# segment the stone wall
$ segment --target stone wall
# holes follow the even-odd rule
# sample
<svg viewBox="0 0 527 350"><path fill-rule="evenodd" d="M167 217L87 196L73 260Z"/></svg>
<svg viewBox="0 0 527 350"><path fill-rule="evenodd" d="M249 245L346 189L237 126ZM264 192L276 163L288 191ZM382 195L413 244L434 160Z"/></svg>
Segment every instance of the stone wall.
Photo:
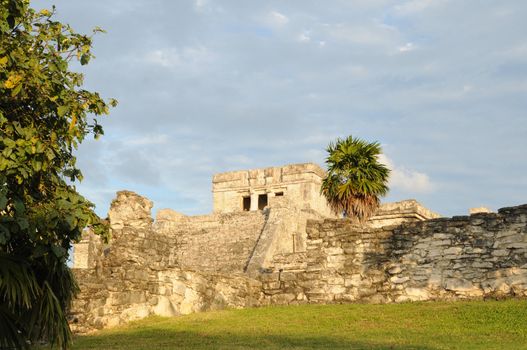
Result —
<svg viewBox="0 0 527 350"><path fill-rule="evenodd" d="M381 228L368 228L353 225L350 221L329 219L308 222L307 231L307 253L275 256L273 273L261 275L265 294L272 298L272 302L283 303L313 302L317 303L334 302L397 302L421 300L445 300L454 299L516 296L527 297L527 205L501 209L497 214L485 213L448 219L444 218Z"/></svg>
<svg viewBox="0 0 527 350"><path fill-rule="evenodd" d="M375 215L370 218L367 223L369 227L377 227L379 228L384 226L397 225L408 222L417 222L441 217L440 215L424 207L414 199L411 199L402 201L389 203L384 203L376 210Z"/></svg>
<svg viewBox="0 0 527 350"><path fill-rule="evenodd" d="M110 219L112 234L111 245L104 246L97 237L90 233L86 233L83 243L96 256L90 258L87 268L79 268L73 269L80 286L81 293L74 302L70 316L72 328L77 332L84 332L117 325L154 314L165 316L170 316L227 307L246 307L263 304L260 300L263 296L260 282L243 275L234 273L222 274L215 272L182 270L181 265L181 246L180 237L167 235L154 229L150 215L151 202L131 192L124 191L119 193L110 210ZM213 254L205 244L200 255L205 259L207 254Z"/></svg>
<svg viewBox="0 0 527 350"><path fill-rule="evenodd" d="M170 316L227 307L241 307L265 305L271 300L264 295L260 281L254 278L271 262L274 255L291 253L298 249L305 249L306 239L306 223L309 218L321 218L316 212L288 207L286 199L280 206L280 200L276 201L276 207L261 211L217 214L189 217L170 210L159 211L155 223L150 216L152 202L130 191L120 191L112 204L109 214L112 237L110 245L105 245L92 233L86 232L76 249L81 248L74 262L74 271L80 284L81 292L74 304L71 314L72 325L75 331L82 332L113 326L154 314L165 316Z"/></svg>
<svg viewBox="0 0 527 350"><path fill-rule="evenodd" d="M287 198L277 199L273 206L263 211L216 214L207 216L189 217L170 210L160 211L155 223L150 215L152 202L132 192L120 191L109 212L112 240L110 245L104 245L94 234L86 233L79 256L85 261L75 261L75 272L82 291L71 309L72 326L77 333L112 326L153 314L169 316L228 307L245 307L277 304L356 302L386 303L420 300L441 300L516 296L527 297L527 205L502 209L497 213L480 213L468 216L417 221L431 213L404 211L406 224L378 227L370 224L359 226L346 219L323 218L316 211L289 206ZM382 219L398 220L390 206ZM413 207L410 202L397 205L407 208Z"/></svg>
<svg viewBox="0 0 527 350"><path fill-rule="evenodd" d="M80 284L81 292L73 304L69 317L72 330L77 333L86 333L95 330L119 325L151 315L174 316L197 312L229 308L239 308L266 305L265 297L262 293L261 282L239 275L225 275L203 272L185 271L178 269L153 270L137 265L128 264L121 267L104 268L101 275L97 275L92 269L73 269Z"/></svg>
<svg viewBox="0 0 527 350"><path fill-rule="evenodd" d="M255 245L268 220L268 213L261 211L246 212L205 215L201 216L181 216L177 218L165 219L166 212L156 220L153 229L157 234L167 237L167 240L174 240L177 248L174 252L177 263L180 268L188 270L228 273L235 272L244 272Z"/></svg>

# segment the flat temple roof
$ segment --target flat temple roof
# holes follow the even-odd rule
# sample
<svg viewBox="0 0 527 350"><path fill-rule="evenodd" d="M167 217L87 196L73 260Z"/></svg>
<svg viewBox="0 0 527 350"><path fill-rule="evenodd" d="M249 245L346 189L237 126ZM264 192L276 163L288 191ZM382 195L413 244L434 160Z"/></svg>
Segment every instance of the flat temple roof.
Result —
<svg viewBox="0 0 527 350"><path fill-rule="evenodd" d="M279 172L283 175L290 175L295 174L310 173L315 174L322 178L325 177L326 173L320 166L314 163L299 163L297 164L293 164L277 167L255 168L257 169L242 170L219 173L214 175L212 180L213 184L224 182L229 182L242 177L248 173L250 178L255 177L258 172L263 172L267 175L271 176ZM251 176L252 172L256 175Z"/></svg>

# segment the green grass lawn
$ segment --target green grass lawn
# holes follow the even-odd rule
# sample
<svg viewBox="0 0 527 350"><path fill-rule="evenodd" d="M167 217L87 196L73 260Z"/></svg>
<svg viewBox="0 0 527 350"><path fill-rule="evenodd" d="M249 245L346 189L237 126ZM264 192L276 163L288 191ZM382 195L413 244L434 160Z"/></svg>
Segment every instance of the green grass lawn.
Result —
<svg viewBox="0 0 527 350"><path fill-rule="evenodd" d="M118 328L102 331L91 335L76 338L74 349L123 349L128 350L145 349L150 350L175 349L391 349L527 349L527 300L508 300L504 301L458 302L434 302L379 305L356 304L334 305L310 305L233 310L201 313L172 318L153 317Z"/></svg>

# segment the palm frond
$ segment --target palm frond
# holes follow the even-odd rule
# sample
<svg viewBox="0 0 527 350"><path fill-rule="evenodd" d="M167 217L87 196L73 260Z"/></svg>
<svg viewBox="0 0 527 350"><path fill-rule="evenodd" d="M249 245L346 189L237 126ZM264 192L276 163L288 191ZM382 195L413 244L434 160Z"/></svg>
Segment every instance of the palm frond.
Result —
<svg viewBox="0 0 527 350"><path fill-rule="evenodd" d="M31 327L28 332L32 339L44 339L48 341L51 346L55 345L59 348L64 348L71 344L72 336L66 317L65 313L69 308L71 302L78 290L78 286L71 271L64 262L63 259L57 258L55 255L49 254L41 258L35 272L41 281L41 295L32 308L24 317L25 323L31 325Z"/></svg>
<svg viewBox="0 0 527 350"><path fill-rule="evenodd" d="M20 324L17 321L17 317L8 308L3 305L0 305L0 349L29 349L29 345L24 338L22 333Z"/></svg>
<svg viewBox="0 0 527 350"><path fill-rule="evenodd" d="M29 311L33 302L39 294L39 286L36 277L28 263L19 257L8 255L2 252L0 255L0 348L24 349L28 348L25 325L20 319L20 310Z"/></svg>
<svg viewBox="0 0 527 350"><path fill-rule="evenodd" d="M38 295L39 289L37 280L30 266L25 260L18 257L1 253L0 256L0 299L10 308L20 307L29 308L33 299Z"/></svg>
<svg viewBox="0 0 527 350"><path fill-rule="evenodd" d="M68 348L71 343L72 336L65 313L78 289L74 276L63 260L51 254L45 254L30 264L25 260L19 257L4 254L0 254L0 348L25 349L30 341L45 340L52 346L56 345L59 348Z"/></svg>
<svg viewBox="0 0 527 350"><path fill-rule="evenodd" d="M335 143L331 142L326 149L328 153L326 160L328 172L322 183L321 192L326 198L333 212L338 215L343 213L347 216L363 221L367 220L375 211L380 203L379 197L386 195L389 190L387 184L390 171L386 166L378 161L378 156L383 152L378 142L369 142L350 136L344 139L338 138Z"/></svg>
<svg viewBox="0 0 527 350"><path fill-rule="evenodd" d="M72 336L69 326L60 301L55 294L52 288L47 281L45 281L42 290L42 296L32 311L31 316L32 322L32 329L30 329L30 333L38 339L46 339L52 348L55 345L61 349L66 347L71 344Z"/></svg>

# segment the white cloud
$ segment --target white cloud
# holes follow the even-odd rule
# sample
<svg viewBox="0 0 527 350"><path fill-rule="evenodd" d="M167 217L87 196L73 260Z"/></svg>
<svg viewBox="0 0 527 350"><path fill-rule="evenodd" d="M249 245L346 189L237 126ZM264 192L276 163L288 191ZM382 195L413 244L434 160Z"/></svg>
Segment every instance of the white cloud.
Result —
<svg viewBox="0 0 527 350"><path fill-rule="evenodd" d="M436 6L445 1L441 0L411 0L399 5L395 6L395 12L400 15L411 15L416 14L425 10L432 6Z"/></svg>
<svg viewBox="0 0 527 350"><path fill-rule="evenodd" d="M307 42L311 41L310 32L308 31L304 31L298 36L298 40L301 42Z"/></svg>
<svg viewBox="0 0 527 350"><path fill-rule="evenodd" d="M365 67L361 65L350 64L348 65L344 65L343 68L343 72L347 73L353 77L364 77L368 75L368 69Z"/></svg>
<svg viewBox="0 0 527 350"><path fill-rule="evenodd" d="M498 55L504 58L513 59L524 59L527 55L527 42L523 42L521 43L516 45L506 50L502 51L499 52Z"/></svg>
<svg viewBox="0 0 527 350"><path fill-rule="evenodd" d="M125 142L127 146L138 146L157 145L161 145L169 143L169 139L168 135L162 134L150 134L137 138L136 138L131 139L123 141Z"/></svg>
<svg viewBox="0 0 527 350"><path fill-rule="evenodd" d="M360 25L352 25L345 23L341 23L328 27L328 34L338 41L364 45L388 45L395 42L398 35L397 30L392 27L384 25L381 23L372 22Z"/></svg>
<svg viewBox="0 0 527 350"><path fill-rule="evenodd" d="M278 26L282 26L286 25L289 21L289 18L285 15L279 12L275 11L271 11L269 14L268 19L271 25Z"/></svg>
<svg viewBox="0 0 527 350"><path fill-rule="evenodd" d="M223 7L219 6L215 3L213 3L209 0L195 0L194 3L194 9L197 13L202 15L205 14L211 14L213 13L217 15L221 15L224 11Z"/></svg>
<svg viewBox="0 0 527 350"><path fill-rule="evenodd" d="M159 65L166 68L202 68L214 60L215 56L210 50L205 47L200 45L201 46L185 47L183 49L173 48L166 48L154 50L147 53L145 57L146 61L153 64Z"/></svg>
<svg viewBox="0 0 527 350"><path fill-rule="evenodd" d="M195 0L194 2L194 6L196 10L196 11L201 12L205 11L208 7L208 1L206 0Z"/></svg>
<svg viewBox="0 0 527 350"><path fill-rule="evenodd" d="M464 85L463 88L463 92L467 93L473 90L475 88L471 85L467 84L468 85Z"/></svg>
<svg viewBox="0 0 527 350"><path fill-rule="evenodd" d="M399 47L398 50L403 53L406 52L413 51L415 48L414 44L410 42L409 42L404 45Z"/></svg>
<svg viewBox="0 0 527 350"><path fill-rule="evenodd" d="M391 171L389 182L389 187L398 189L410 193L427 193L433 191L435 186L434 185L427 174L408 169L404 167L394 165L393 161L384 154L379 155L379 161L387 166Z"/></svg>
<svg viewBox="0 0 527 350"><path fill-rule="evenodd" d="M146 56L146 60L149 62L160 65L164 67L169 67L177 65L180 63L180 57L176 49L159 49L149 52Z"/></svg>

